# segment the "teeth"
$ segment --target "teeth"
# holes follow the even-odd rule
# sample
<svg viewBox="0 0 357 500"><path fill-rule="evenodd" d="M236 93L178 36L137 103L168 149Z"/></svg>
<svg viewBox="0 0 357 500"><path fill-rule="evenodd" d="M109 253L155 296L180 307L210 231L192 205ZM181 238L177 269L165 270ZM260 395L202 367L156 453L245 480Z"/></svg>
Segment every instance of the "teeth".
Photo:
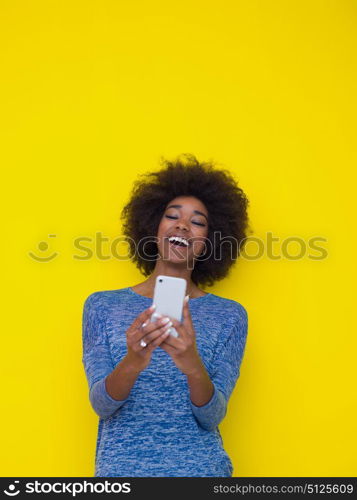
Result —
<svg viewBox="0 0 357 500"><path fill-rule="evenodd" d="M186 246L190 246L189 245L188 241L183 238L175 236L173 236L169 238L169 240L170 242L177 241L182 243L186 245Z"/></svg>

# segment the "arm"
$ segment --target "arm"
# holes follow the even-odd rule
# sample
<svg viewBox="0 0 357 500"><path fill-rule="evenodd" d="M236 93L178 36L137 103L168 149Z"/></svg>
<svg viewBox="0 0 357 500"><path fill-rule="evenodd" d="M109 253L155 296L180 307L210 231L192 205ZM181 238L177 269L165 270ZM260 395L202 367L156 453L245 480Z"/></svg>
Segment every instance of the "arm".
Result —
<svg viewBox="0 0 357 500"><path fill-rule="evenodd" d="M100 296L96 291L88 297L84 304L82 326L83 355L82 359L89 387L89 398L93 408L100 418L107 419L124 404L128 398L131 389L138 375L128 364L126 356L116 367L114 367L109 347L106 333L105 312L101 303Z"/></svg>
<svg viewBox="0 0 357 500"><path fill-rule="evenodd" d="M213 363L213 376L210 378L204 366L196 374L188 376L187 379L190 389L190 401L192 411L201 426L207 430L213 431L220 423L226 415L228 402L231 394L236 384L240 371L240 367L242 360L246 343L248 323L247 311L240 304L238 314L234 319L233 325L227 335L219 342Z"/></svg>
<svg viewBox="0 0 357 500"><path fill-rule="evenodd" d="M188 385L189 385L191 403L195 403L193 404L200 407L206 405L211 399L214 393L214 387L210 378L207 372L202 362L198 371L187 376Z"/></svg>
<svg viewBox="0 0 357 500"><path fill-rule="evenodd" d="M135 370L129 362L126 355L121 362L119 362L115 369L106 377L106 389L110 396L116 400L126 400L136 380L140 373L140 371Z"/></svg>

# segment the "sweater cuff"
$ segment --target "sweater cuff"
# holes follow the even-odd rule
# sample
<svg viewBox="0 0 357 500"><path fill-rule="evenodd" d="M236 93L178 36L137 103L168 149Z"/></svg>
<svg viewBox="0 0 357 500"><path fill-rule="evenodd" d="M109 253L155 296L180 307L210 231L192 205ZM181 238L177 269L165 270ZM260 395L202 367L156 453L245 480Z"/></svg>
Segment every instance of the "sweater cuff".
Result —
<svg viewBox="0 0 357 500"><path fill-rule="evenodd" d="M201 406L197 406L190 400L192 408L195 414L199 415L202 411L206 415L207 411L214 407L217 401L218 395L217 389L214 383L212 382L214 389L214 390L213 394L211 398L205 405Z"/></svg>
<svg viewBox="0 0 357 500"><path fill-rule="evenodd" d="M107 418L109 416L115 411L121 407L127 401L129 397L123 400L116 400L110 396L106 389L105 382L106 376L95 383L92 388L91 393L91 398L92 404L98 415L103 418Z"/></svg>
<svg viewBox="0 0 357 500"><path fill-rule="evenodd" d="M205 405L201 406L197 406L190 400L191 404L191 408L193 413L195 417L202 427L206 429L211 431L215 429L219 424L224 417L226 412L226 402L224 396L217 388L213 381L212 382L214 388L214 392L211 398Z"/></svg>
<svg viewBox="0 0 357 500"><path fill-rule="evenodd" d="M126 402L129 397L129 395L126 399L122 400L117 400L111 397L108 392L106 388L105 381L107 377L104 377L102 381L103 387L103 394L105 398L106 398L108 402L114 404L118 406L118 404L121 406Z"/></svg>

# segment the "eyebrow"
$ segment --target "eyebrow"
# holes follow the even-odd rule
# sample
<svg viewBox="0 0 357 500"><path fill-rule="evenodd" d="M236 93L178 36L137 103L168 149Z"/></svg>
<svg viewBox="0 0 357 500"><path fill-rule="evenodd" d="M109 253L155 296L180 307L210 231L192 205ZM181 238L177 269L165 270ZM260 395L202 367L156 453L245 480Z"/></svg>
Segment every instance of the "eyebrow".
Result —
<svg viewBox="0 0 357 500"><path fill-rule="evenodd" d="M208 219L207 216L203 213L197 210L193 210L193 212L199 215L201 215L205 217L208 223ZM174 205L169 205L166 209L166 210L172 207L175 208L182 208L182 205L176 204Z"/></svg>

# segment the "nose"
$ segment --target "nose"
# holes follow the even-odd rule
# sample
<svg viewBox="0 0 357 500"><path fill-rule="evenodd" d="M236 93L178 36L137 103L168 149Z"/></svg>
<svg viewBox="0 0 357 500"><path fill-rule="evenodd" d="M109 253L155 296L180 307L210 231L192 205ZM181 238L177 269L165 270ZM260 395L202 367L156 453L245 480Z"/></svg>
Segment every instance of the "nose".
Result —
<svg viewBox="0 0 357 500"><path fill-rule="evenodd" d="M177 220L176 226L177 230L178 228L183 229L188 230L187 225L183 220Z"/></svg>

